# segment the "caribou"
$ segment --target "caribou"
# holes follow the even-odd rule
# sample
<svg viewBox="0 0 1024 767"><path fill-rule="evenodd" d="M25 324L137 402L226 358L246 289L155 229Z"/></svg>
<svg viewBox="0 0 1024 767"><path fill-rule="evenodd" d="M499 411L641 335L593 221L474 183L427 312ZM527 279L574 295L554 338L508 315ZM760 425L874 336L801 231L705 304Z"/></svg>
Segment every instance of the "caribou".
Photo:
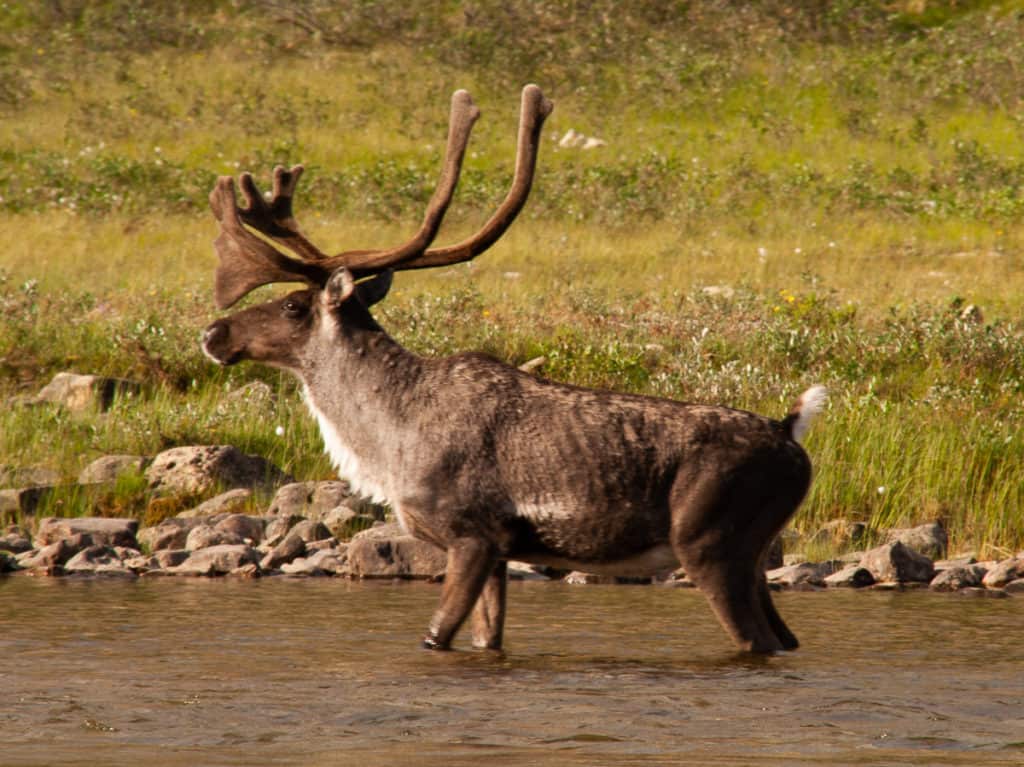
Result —
<svg viewBox="0 0 1024 767"><path fill-rule="evenodd" d="M334 466L357 493L388 504L406 532L447 551L441 597L422 644L429 649L448 650L458 629L472 613L472 644L496 650L502 647L508 560L604 574L652 575L680 568L703 591L717 619L743 652L769 653L797 648L798 641L773 606L763 569L765 550L797 508L809 487L812 466L799 440L825 399L823 386L809 387L780 421L725 407L585 388L539 378L478 352L429 359L405 349L376 322L369 309L387 295L395 271L441 267L474 259L498 241L525 204L534 176L542 127L553 106L536 85L523 89L513 180L508 194L476 234L447 247L430 247L454 193L472 127L480 114L466 90L453 94L443 168L419 230L406 242L393 248L324 253L303 234L293 214L292 199L304 167L275 168L272 193L264 196L247 172L237 179L245 204L239 206L233 177L219 177L209 199L220 229L214 244L219 258L214 293L217 307L226 310L257 287L276 282L303 282L306 287L213 321L203 333L205 355L223 366L249 360L286 370L296 375Z"/></svg>

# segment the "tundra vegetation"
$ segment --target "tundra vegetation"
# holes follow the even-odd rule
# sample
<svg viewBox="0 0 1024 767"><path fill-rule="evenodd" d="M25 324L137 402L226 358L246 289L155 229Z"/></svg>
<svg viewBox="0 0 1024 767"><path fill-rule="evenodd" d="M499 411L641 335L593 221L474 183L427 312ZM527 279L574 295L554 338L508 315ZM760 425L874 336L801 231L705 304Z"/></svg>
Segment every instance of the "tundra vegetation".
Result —
<svg viewBox="0 0 1024 767"><path fill-rule="evenodd" d="M303 162L302 220L311 237L334 251L365 243L399 242L414 230L435 183L447 115L436 106L458 87L469 88L483 111L442 238L451 242L476 229L509 185L516 95L524 82L539 82L559 106L546 125L532 198L509 233L479 263L401 275L376 316L405 346L429 356L476 348L515 364L543 355L542 374L555 380L780 414L812 382L829 386L830 406L806 441L817 476L793 525L809 532L836 518L866 522L870 531L942 520L952 549L998 557L1024 547L1024 44L1024 3L1013 2L598 2L331 3L314 0L296 11L272 2L0 2L0 219L7 236L0 258L0 399L36 391L61 369L141 381L142 395L118 400L107 413L75 414L43 406L0 408L0 466L44 466L71 480L92 458L109 453L151 454L177 444L230 444L264 456L300 479L326 479L333 473L291 377L256 366L216 368L201 355L197 335L210 319L215 227L206 199L217 175ZM53 495L43 513L136 513L154 521L175 508L151 504L140 481L126 479L100 497L80 491ZM268 383L275 395L269 406L224 398L255 378ZM593 149L558 145L569 129L607 142ZM259 303L282 289L269 286L246 300Z"/></svg>

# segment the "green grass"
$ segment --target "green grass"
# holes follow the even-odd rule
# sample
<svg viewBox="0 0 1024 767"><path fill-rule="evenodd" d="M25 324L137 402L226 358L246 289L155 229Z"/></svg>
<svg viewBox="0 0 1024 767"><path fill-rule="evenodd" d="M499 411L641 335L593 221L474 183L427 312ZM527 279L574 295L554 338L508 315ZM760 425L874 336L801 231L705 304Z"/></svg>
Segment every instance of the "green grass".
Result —
<svg viewBox="0 0 1024 767"><path fill-rule="evenodd" d="M544 354L546 376L575 383L732 405L779 416L810 383L829 385L832 405L807 440L818 475L795 525L807 531L834 517L866 521L872 529L941 519L949 526L954 549L1015 550L1024 546L1022 399L1024 387L1024 76L1024 6L1019 2L669 4L648 2L445 3L306 4L303 15L284 19L267 4L82 2L0 4L0 222L9 234L0 258L0 398L35 391L60 369L124 376L144 382L143 397L120 402L111 413L70 416L47 409L8 409L0 414L0 465L50 465L69 479L100 453L152 453L187 442L229 443L266 456L302 479L331 476L318 436L289 379L252 365L220 371L202 358L195 339L212 317L213 222L205 199L216 175L251 169L265 182L274 163L304 162L308 169L295 206L304 227L327 251L392 244L415 228L436 179L450 91L468 86L483 110L442 240L454 240L477 227L503 195L511 174L518 88L536 80L557 103L544 133L537 181L528 207L502 242L472 266L399 276L379 315L400 341L425 354L480 348L514 364ZM278 398L268 407L230 401L225 394L255 377L270 383ZM556 140L570 127L609 142L594 151L561 149ZM146 501L128 487L117 496L141 514ZM82 511L95 500L68 498L64 504Z"/></svg>

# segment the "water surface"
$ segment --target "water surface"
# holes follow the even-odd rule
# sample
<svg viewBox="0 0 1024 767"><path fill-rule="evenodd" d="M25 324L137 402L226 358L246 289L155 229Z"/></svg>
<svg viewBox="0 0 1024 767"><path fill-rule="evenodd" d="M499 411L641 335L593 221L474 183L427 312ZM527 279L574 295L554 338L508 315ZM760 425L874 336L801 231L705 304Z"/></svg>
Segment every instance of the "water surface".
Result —
<svg viewBox="0 0 1024 767"><path fill-rule="evenodd" d="M764 659L737 656L698 592L655 587L571 586L555 583L511 584L505 654L475 652L460 634L456 653L431 653L416 647L440 591L436 585L273 578L260 581L157 579L121 582L17 577L0 578L0 766L40 765L355 765L369 767L412 764L487 765L1024 765L1024 599L979 599L925 593L831 592L776 595L777 605L804 645L798 651Z"/></svg>

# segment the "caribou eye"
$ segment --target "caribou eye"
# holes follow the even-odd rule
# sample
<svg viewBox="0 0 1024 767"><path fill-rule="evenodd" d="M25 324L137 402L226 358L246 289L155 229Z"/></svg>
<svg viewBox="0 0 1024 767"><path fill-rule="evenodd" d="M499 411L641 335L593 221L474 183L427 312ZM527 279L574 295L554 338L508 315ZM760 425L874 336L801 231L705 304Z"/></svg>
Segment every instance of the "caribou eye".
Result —
<svg viewBox="0 0 1024 767"><path fill-rule="evenodd" d="M302 302L292 299L286 299L282 305L282 311L284 315L290 318L298 318L304 315L306 311L306 307Z"/></svg>

